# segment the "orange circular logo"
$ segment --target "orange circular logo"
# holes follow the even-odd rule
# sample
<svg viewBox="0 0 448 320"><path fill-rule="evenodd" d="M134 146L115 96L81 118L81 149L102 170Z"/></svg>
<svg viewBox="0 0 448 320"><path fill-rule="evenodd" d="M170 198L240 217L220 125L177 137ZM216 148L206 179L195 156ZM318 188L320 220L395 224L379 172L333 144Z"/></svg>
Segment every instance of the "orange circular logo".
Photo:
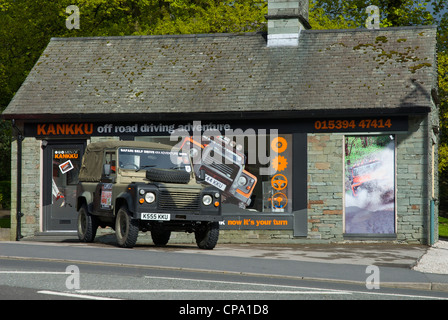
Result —
<svg viewBox="0 0 448 320"><path fill-rule="evenodd" d="M272 150L277 153L281 153L285 151L287 147L287 142L285 138L281 137L277 137L272 140L271 145Z"/></svg>

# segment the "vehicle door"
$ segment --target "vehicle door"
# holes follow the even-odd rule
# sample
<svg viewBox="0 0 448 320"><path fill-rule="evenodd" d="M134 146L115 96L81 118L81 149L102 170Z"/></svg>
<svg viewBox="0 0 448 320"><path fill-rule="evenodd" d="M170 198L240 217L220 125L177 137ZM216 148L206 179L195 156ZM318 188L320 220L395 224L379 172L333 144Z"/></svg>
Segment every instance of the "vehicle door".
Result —
<svg viewBox="0 0 448 320"><path fill-rule="evenodd" d="M95 190L94 199L94 207L93 209L97 214L107 216L113 215L113 186L116 180L116 150L105 150L104 152L102 170L102 176L100 181L97 185Z"/></svg>

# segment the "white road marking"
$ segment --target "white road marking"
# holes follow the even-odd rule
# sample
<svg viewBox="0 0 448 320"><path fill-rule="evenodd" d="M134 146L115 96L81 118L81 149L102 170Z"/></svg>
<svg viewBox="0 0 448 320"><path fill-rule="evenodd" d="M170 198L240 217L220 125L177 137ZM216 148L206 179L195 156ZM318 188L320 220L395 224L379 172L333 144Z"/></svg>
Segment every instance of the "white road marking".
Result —
<svg viewBox="0 0 448 320"><path fill-rule="evenodd" d="M163 293L207 293L211 294L218 293L245 294L281 294L300 295L304 294L317 295L347 295L358 294L373 295L397 297L402 297L418 299L448 300L448 298L431 296L412 295L404 294L395 294L375 292L355 291L341 291L318 289L311 289L314 291L306 290L302 291L282 290L225 290L195 289L103 289L99 290L93 289L91 290L76 290L77 293L86 294L121 294L148 293L158 294Z"/></svg>
<svg viewBox="0 0 448 320"><path fill-rule="evenodd" d="M80 298L102 300L120 300L113 298L92 296L83 294L93 293L103 294L110 293L230 293L253 294L312 294L345 295L360 294L373 295L408 298L423 299L448 300L448 298L443 297L416 295L409 294L389 293L370 291L340 290L332 289L326 289L284 285L269 284L242 282L195 279L181 278L146 276L144 278L153 279L175 280L213 283L219 283L256 286L297 289L303 291L289 290L222 290L200 289L108 289L98 290L94 289L88 290L77 290L72 293L44 290L38 291L38 293ZM70 275L70 272L36 271L0 271L0 274L33 274Z"/></svg>
<svg viewBox="0 0 448 320"><path fill-rule="evenodd" d="M345 290L329 289L325 289L306 287L286 285L273 284L255 283L244 282L232 281L214 280L196 279L180 278L168 277L146 276L144 278L153 279L157 279L172 280L179 281L177 280L199 282L214 283L235 284L242 285L258 286L267 287L276 287L287 288L318 291L324 291L338 293L342 292L344 293L349 292Z"/></svg>
<svg viewBox="0 0 448 320"><path fill-rule="evenodd" d="M197 279L179 278L163 277L149 276L145 276L145 278L159 279L174 280L191 281L198 282L217 283L236 284L257 286L269 287L269 286L273 287L292 288L300 289L305 290L314 290L327 293L328 294L356 294L377 295L397 297L419 298L428 299L448 300L448 298L442 297L428 296L416 295L402 294L386 293L370 291L369 292L363 291L348 290L326 289L285 285L267 284L258 283L236 282L231 281L211 280ZM307 291L302 291L303 293L307 293Z"/></svg>
<svg viewBox="0 0 448 320"><path fill-rule="evenodd" d="M59 272L41 271L0 271L0 274L44 274L63 275L67 275L72 273L66 272Z"/></svg>
<svg viewBox="0 0 448 320"><path fill-rule="evenodd" d="M448 298L444 297L428 296L416 295L388 293L377 292L371 291L367 292L363 291L347 291L354 294L357 293L357 294L376 295L386 296L397 297L416 298L417 299L425 299L444 300L448 300Z"/></svg>
<svg viewBox="0 0 448 320"><path fill-rule="evenodd" d="M225 293L248 294L350 294L349 292L319 291L300 291L268 290L229 290L193 289L104 289L98 290L95 289L91 290L76 290L77 293L87 294L104 293Z"/></svg>
<svg viewBox="0 0 448 320"><path fill-rule="evenodd" d="M40 290L42 291L38 291L38 293L43 294L61 296L66 297L70 297L86 299L97 300L122 300L120 299L106 297L102 297L73 293L61 292L45 290Z"/></svg>

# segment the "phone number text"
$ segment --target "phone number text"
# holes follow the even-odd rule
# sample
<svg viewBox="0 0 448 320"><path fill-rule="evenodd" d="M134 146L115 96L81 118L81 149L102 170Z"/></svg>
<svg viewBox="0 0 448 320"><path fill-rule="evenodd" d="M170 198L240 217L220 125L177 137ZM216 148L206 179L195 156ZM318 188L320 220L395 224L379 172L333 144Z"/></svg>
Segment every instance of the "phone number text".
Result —
<svg viewBox="0 0 448 320"><path fill-rule="evenodd" d="M388 129L392 127L392 121L389 117L384 119L382 118L380 119L376 119L344 120L316 120L314 123L314 128L317 130L340 130L363 129Z"/></svg>

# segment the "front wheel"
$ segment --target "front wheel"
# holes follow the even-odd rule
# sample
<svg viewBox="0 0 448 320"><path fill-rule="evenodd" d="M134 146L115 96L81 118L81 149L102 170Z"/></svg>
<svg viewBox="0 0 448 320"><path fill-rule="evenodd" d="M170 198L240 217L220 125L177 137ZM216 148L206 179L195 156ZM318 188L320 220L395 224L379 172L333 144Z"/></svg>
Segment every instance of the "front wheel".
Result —
<svg viewBox="0 0 448 320"><path fill-rule="evenodd" d="M97 232L98 224L97 218L89 213L86 206L84 204L79 210L78 214L77 227L77 231L78 237L81 242L93 242Z"/></svg>
<svg viewBox="0 0 448 320"><path fill-rule="evenodd" d="M125 248L132 248L136 243L138 236L139 229L138 226L138 220L132 219L130 215L126 206L122 206L118 211L116 216L115 229L117 241L119 246Z"/></svg>
<svg viewBox="0 0 448 320"><path fill-rule="evenodd" d="M214 248L216 245L218 241L219 235L219 223L217 222L211 222L205 224L195 231L195 236L196 242L199 248L202 249L206 249L210 250Z"/></svg>

